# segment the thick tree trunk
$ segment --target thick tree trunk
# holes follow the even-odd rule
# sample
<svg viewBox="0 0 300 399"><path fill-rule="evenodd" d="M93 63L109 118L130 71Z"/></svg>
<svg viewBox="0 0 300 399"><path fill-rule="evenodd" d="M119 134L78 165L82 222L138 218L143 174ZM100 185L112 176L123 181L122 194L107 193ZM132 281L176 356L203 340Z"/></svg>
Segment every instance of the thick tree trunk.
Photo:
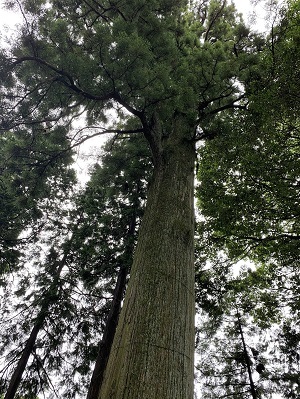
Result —
<svg viewBox="0 0 300 399"><path fill-rule="evenodd" d="M193 192L194 146L187 138L190 132L176 120L171 135L162 143L160 159L156 164L152 183L149 190L147 205L140 231L129 283L115 338L105 373L99 399L193 399L194 310L194 225Z"/></svg>

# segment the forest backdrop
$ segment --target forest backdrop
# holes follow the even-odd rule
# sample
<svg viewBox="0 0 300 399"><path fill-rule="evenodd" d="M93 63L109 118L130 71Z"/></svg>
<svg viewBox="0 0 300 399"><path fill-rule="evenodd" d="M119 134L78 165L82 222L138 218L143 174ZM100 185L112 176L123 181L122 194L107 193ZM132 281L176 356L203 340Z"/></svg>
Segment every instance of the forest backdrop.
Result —
<svg viewBox="0 0 300 399"><path fill-rule="evenodd" d="M291 0L281 3L263 1L270 28L267 34L252 31L228 0L179 1L155 0L114 1L110 0L43 1L19 0L6 2L9 8L21 11L23 20L18 34L0 50L1 119L0 124L0 282L1 286L0 371L0 394L4 399L23 398L151 399L232 398L270 399L299 397L300 339L299 316L300 159L299 155L300 1ZM83 186L78 183L73 164L78 146L87 141L108 134L110 138L95 155L96 161L89 171L89 181ZM196 201L196 223L194 219L194 197Z"/></svg>

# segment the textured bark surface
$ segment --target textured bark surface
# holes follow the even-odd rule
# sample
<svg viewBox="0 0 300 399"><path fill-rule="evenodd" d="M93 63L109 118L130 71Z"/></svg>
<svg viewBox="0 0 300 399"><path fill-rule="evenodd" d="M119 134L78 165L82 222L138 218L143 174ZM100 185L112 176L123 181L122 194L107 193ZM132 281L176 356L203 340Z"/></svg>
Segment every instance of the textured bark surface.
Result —
<svg viewBox="0 0 300 399"><path fill-rule="evenodd" d="M194 152L193 144L184 138L184 134L174 131L163 144L160 162L157 163L148 196L148 201L139 236L129 284L99 398L106 399L193 399L194 310L194 250L193 246L194 230L193 187Z"/></svg>

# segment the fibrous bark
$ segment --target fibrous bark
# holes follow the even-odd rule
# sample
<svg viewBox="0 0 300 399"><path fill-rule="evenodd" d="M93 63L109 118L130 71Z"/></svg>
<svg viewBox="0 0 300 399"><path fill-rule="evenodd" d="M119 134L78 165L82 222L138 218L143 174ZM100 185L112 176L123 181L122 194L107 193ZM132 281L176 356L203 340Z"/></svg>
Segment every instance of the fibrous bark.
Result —
<svg viewBox="0 0 300 399"><path fill-rule="evenodd" d="M154 173L148 195L147 205L139 235L138 242L131 271L131 276L113 345L105 373L99 399L191 399L193 395L194 314L194 250L193 246L194 230L193 189L194 147L192 141L187 140L189 127L175 119L170 136L161 142L161 151L156 160Z"/></svg>

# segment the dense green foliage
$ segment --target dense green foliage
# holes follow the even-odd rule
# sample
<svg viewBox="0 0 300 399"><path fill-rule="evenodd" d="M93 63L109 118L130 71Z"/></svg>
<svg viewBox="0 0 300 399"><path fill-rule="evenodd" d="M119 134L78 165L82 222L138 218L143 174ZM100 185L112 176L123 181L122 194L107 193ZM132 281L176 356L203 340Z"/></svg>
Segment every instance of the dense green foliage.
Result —
<svg viewBox="0 0 300 399"><path fill-rule="evenodd" d="M3 123L12 127L16 124L30 124L34 120L52 126L56 123L63 122L85 109L89 124L107 120L107 110L119 103L119 116L124 116L124 108L146 123L155 114L158 119L167 120L175 111L187 114L193 123L203 119L218 112L219 108L232 106L240 96L236 81L247 81L256 58L255 51L260 47L260 39L250 33L236 14L233 6L219 1L205 1L192 12L187 10L185 2L152 1L113 5L108 1L94 7L85 2L51 2L47 5L43 0L38 4L25 0L22 4L28 19L10 53L4 54L2 72L5 76L4 93L5 103L19 115L17 120L9 114L4 116ZM17 101L21 95L23 101ZM234 54L239 51L239 58ZM249 48L253 50L250 55Z"/></svg>
<svg viewBox="0 0 300 399"><path fill-rule="evenodd" d="M1 157L0 176L1 198L0 223L1 228L0 237L0 275L12 268L14 259L21 247L35 240L44 223L43 216L46 209L50 209L59 196L63 199L61 193L73 184L75 180L75 173L68 167L73 160L71 151L65 152L69 145L61 128L45 134L44 130L34 128L29 131L18 129L13 133L8 131L1 132L0 141Z"/></svg>
<svg viewBox="0 0 300 399"><path fill-rule="evenodd" d="M199 224L199 231L203 232L210 250L205 252L215 266L205 272L199 270L199 286L212 284L221 298L218 302L216 295L204 305L212 318L218 318L219 331L215 338L223 331L225 338L223 344L227 351L234 336L233 332L228 332L228 315L233 316L231 307L237 302L247 316L249 348L254 345L252 335L259 336L264 345L260 346L259 353L263 352L265 369L257 382L257 391L263 398L278 392L284 397L295 398L299 396L299 381L296 376L299 372L299 294L298 261L300 229L299 179L300 171L299 99L297 93L299 78L298 66L300 58L298 38L299 3L290 1L290 7L282 12L281 22L272 29L261 58L259 75L250 84L248 113L242 118L236 115L228 115L221 127L222 133L218 139L210 141L200 150L201 160L199 171L199 205L206 220ZM217 277L221 261L216 255L216 251L222 251L227 265L226 270L232 270L236 276L239 267L232 268L231 264L243 259L253 261L247 265L246 261L239 277L233 277L227 272L222 283ZM224 369L220 375L215 377L210 389L220 389L215 395L225 394L224 381L230 367L229 357L225 353L223 361ZM232 368L229 373L230 378L237 378L237 373ZM227 382L228 389L234 390L234 381ZM218 378L223 378L222 388L218 387ZM232 297L228 304L223 301L228 295ZM223 320L223 309L227 315Z"/></svg>
<svg viewBox="0 0 300 399"><path fill-rule="evenodd" d="M1 311L4 317L1 323L6 326L1 335L1 351L6 357L7 364L2 370L1 384L5 384L12 369L15 365L27 339L34 326L39 325L39 332L19 390L23 394L57 390L67 398L82 393L87 393L82 387L87 386L109 309L118 272L120 268L130 269L132 255L136 240L136 232L142 215L151 164L149 157L149 151L138 136L118 138L107 143L101 158L101 163L94 166L87 186L74 196L74 192L64 192L65 197L68 193L69 206L62 224L60 208L61 203L57 203L52 216L48 210L48 223L46 235L28 249L23 256L22 263L15 269L21 271L13 273L14 279L3 289L2 298L10 298L10 301L2 301ZM30 259L35 258L34 264Z"/></svg>

